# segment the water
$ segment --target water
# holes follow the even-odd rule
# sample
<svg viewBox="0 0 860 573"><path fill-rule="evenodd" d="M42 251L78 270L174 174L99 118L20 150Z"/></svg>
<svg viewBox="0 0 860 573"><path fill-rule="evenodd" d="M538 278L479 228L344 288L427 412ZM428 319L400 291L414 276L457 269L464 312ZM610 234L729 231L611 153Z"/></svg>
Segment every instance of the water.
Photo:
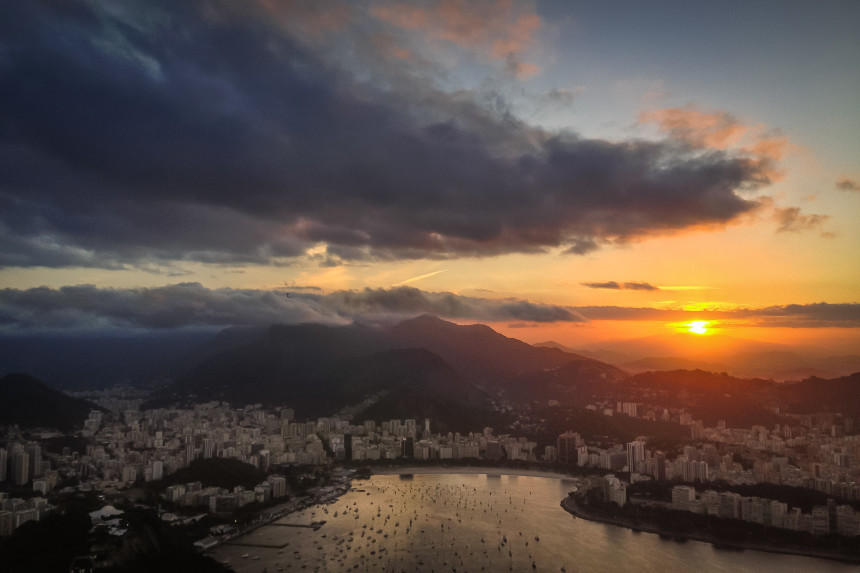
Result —
<svg viewBox="0 0 860 573"><path fill-rule="evenodd" d="M352 490L332 504L310 508L263 527L209 553L238 572L283 571L555 571L672 572L707 571L733 573L769 571L823 573L857 571L857 566L828 560L760 552L717 549L708 543L665 540L656 535L574 518L558 505L577 484L576 480L492 474L415 474L413 478L382 474L365 481L354 481ZM306 525L323 520L327 523L317 530L293 525Z"/></svg>

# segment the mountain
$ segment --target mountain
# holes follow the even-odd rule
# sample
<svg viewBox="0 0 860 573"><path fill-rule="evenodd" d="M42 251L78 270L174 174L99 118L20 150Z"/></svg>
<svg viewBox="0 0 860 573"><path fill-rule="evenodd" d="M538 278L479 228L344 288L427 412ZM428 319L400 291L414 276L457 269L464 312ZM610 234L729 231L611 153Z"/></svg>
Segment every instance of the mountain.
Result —
<svg viewBox="0 0 860 573"><path fill-rule="evenodd" d="M799 347L763 341L743 339L717 334L703 336L686 333L675 333L621 340L611 340L592 344L583 349L573 351L620 367L632 373L656 370L698 369L721 372L744 378L766 378L779 381L794 380L814 375L823 378L833 378L852 373L860 369L860 355L831 356L825 350Z"/></svg>
<svg viewBox="0 0 860 573"><path fill-rule="evenodd" d="M534 401L559 400L563 406L581 406L585 403L614 397L623 391L624 387L623 383L630 375L616 367L592 359L575 359L558 368L523 374L515 378L506 388L506 394L510 399L524 401Z"/></svg>
<svg viewBox="0 0 860 573"><path fill-rule="evenodd" d="M492 386L503 385L526 373L558 368L574 360L587 360L583 357L554 348L536 347L519 340L507 337L482 324L463 326L428 315L423 315L416 318L407 320L388 328L387 332L403 344L427 349L441 356L466 378L482 386Z"/></svg>
<svg viewBox="0 0 860 573"><path fill-rule="evenodd" d="M106 388L120 383L138 385L147 384L155 380L173 378L182 372L189 364L188 358L216 334L210 331L172 332L153 331L144 334L126 335L88 335L0 336L0 375L16 372L26 372L54 388L61 390L85 390Z"/></svg>
<svg viewBox="0 0 860 573"><path fill-rule="evenodd" d="M812 377L797 383L787 383L780 386L780 395L783 401L792 412L808 414L825 411L837 411L853 417L860 416L860 372L856 372L850 375L828 380Z"/></svg>
<svg viewBox="0 0 860 573"><path fill-rule="evenodd" d="M327 373L325 379L335 393L339 393L347 404L354 404L371 395L370 403L360 414L366 419L382 420L391 418L420 420L429 417L437 424L436 431L467 430L488 425L493 417L485 392L463 380L455 370L438 355L423 349L396 349L361 358L341 362L338 367Z"/></svg>
<svg viewBox="0 0 860 573"><path fill-rule="evenodd" d="M731 370L727 364L700 361L677 357L649 357L633 361L624 363L620 366L626 371L632 373L637 373L651 371L696 370L704 370L714 372L723 372Z"/></svg>
<svg viewBox="0 0 860 573"><path fill-rule="evenodd" d="M273 325L263 333L256 330L238 331L231 329L212 342L205 358L174 384L157 393L153 402L225 400L235 404L262 403L295 405L299 410L306 409L316 413L321 405L334 405L337 399L328 399L322 395L320 381L337 362L393 349L396 345L376 329L358 326L335 327L317 324L297 325Z"/></svg>
<svg viewBox="0 0 860 573"><path fill-rule="evenodd" d="M260 403L293 407L300 418L329 415L340 410L358 416L379 418L430 417L453 428L472 429L479 420L490 419L490 397L500 393L544 392L523 376L569 367L572 362L580 363L581 377L613 367L556 349L538 348L500 334L485 325L460 325L429 316L423 316L388 327L352 326L331 326L312 324L271 326L267 331L229 329L213 339L206 347L207 356L174 384L158 392L150 406L187 401L224 400L237 405Z"/></svg>
<svg viewBox="0 0 860 573"><path fill-rule="evenodd" d="M442 358L429 350L413 347L382 329L364 326L329 326L317 324L275 325L265 331L229 329L211 341L206 350L209 355L175 384L157 393L151 405L188 401L224 400L237 405L257 403L286 405L295 409L298 417L314 418L341 411L379 418L416 418L431 417L444 425L460 428L469 427L467 422L489 410L489 402L484 392L462 378L457 371Z"/></svg>
<svg viewBox="0 0 860 573"><path fill-rule="evenodd" d="M659 372L645 372L634 375L626 383L628 395L636 401L644 401L645 396L655 397L662 406L682 408L691 413L694 419L701 419L709 426L715 426L718 420L725 420L729 427L749 427L754 424L770 426L784 421L771 411L773 407L781 405L779 390L781 385L770 380L737 378L724 373L716 373L699 370L676 370Z"/></svg>
<svg viewBox="0 0 860 573"><path fill-rule="evenodd" d="M71 397L49 387L40 381L26 374L14 373L0 378L0 394L3 398L0 402L0 426L16 424L25 428L55 428L62 431L69 431L81 427L92 409L99 409L93 404L81 399Z"/></svg>

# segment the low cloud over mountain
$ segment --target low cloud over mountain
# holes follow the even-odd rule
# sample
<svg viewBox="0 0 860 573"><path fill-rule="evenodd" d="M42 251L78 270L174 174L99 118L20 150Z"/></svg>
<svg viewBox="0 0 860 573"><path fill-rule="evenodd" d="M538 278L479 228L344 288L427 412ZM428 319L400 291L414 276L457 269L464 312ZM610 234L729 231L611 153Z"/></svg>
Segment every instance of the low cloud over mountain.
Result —
<svg viewBox="0 0 860 573"><path fill-rule="evenodd" d="M146 329L311 323L333 324L366 323L390 323L425 313L456 320L487 322L580 323L596 320L633 320L680 321L697 319L732 321L753 326L766 319L766 326L799 327L860 327L860 304L831 304L825 303L717 310L689 311L613 306L578 307L539 303L514 298L494 299L464 296L449 292L429 292L406 286L385 289L343 290L324 295L312 288L297 288L293 290L209 289L197 283L182 283L163 287L126 289L98 288L90 284L58 288L0 289L0 331L11 332L65 330Z"/></svg>

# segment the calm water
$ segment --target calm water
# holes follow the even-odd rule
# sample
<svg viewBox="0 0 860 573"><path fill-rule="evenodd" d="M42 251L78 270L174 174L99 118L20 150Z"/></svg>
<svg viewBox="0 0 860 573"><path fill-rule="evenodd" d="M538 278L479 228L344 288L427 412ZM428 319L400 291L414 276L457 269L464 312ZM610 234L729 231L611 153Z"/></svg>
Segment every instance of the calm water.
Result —
<svg viewBox="0 0 860 573"><path fill-rule="evenodd" d="M373 476L370 480L353 482L353 489L333 504L314 507L263 527L209 553L239 572L314 571L555 571L582 572L707 571L732 573L769 571L792 572L858 572L858 566L833 561L752 551L719 550L707 543L663 540L659 536L573 518L558 505L576 484L576 480L480 474L416 474L411 479L398 476ZM291 527L323 520L327 523L316 531L306 527Z"/></svg>

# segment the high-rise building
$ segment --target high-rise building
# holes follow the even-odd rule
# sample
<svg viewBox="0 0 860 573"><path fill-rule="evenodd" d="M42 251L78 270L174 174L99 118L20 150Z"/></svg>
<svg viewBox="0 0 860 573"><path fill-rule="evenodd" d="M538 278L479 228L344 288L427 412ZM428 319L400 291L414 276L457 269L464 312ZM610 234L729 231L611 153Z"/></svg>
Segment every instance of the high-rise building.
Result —
<svg viewBox="0 0 860 573"><path fill-rule="evenodd" d="M616 476L607 476L605 479L606 492L608 495L608 501L617 503L620 507L626 505L626 485L620 481Z"/></svg>
<svg viewBox="0 0 860 573"><path fill-rule="evenodd" d="M15 485L25 485L29 480L29 455L24 451L18 451L14 453L12 460L12 473L11 477L12 481Z"/></svg>
<svg viewBox="0 0 860 573"><path fill-rule="evenodd" d="M681 510L687 510L689 506L690 502L694 501L696 493L694 488L689 486L674 486L672 489L672 509Z"/></svg>
<svg viewBox="0 0 860 573"><path fill-rule="evenodd" d="M740 517L741 497L739 494L731 492L720 492L719 497L719 503L718 516L720 517L736 519Z"/></svg>
<svg viewBox="0 0 860 573"><path fill-rule="evenodd" d="M163 476L163 461L159 460L152 461L152 480L160 480Z"/></svg>
<svg viewBox="0 0 860 573"><path fill-rule="evenodd" d="M826 535L830 533L830 516L827 506L814 506L812 510L812 531L813 535Z"/></svg>
<svg viewBox="0 0 860 573"><path fill-rule="evenodd" d="M0 482L6 481L7 474L8 456L7 452L4 448L0 448Z"/></svg>
<svg viewBox="0 0 860 573"><path fill-rule="evenodd" d="M665 455L662 451L658 451L654 456L655 464L655 473L654 477L658 480L667 480L666 463L666 459Z"/></svg>
<svg viewBox="0 0 860 573"><path fill-rule="evenodd" d="M402 454L404 458L410 459L414 458L414 437L407 437L402 440Z"/></svg>
<svg viewBox="0 0 860 573"><path fill-rule="evenodd" d="M503 449L499 441L495 440L487 441L487 451L486 455L488 460L496 461L502 459Z"/></svg>
<svg viewBox="0 0 860 573"><path fill-rule="evenodd" d="M577 461L577 448L581 441L580 434L568 431L563 434L559 435L557 439L557 443L558 457L559 461L566 463L571 463Z"/></svg>
<svg viewBox="0 0 860 573"><path fill-rule="evenodd" d="M628 471L633 472L639 471L638 463L645 460L645 443L637 440L632 442L627 443L627 457Z"/></svg>
<svg viewBox="0 0 860 573"><path fill-rule="evenodd" d="M37 443L29 443L25 446L25 450L29 456L28 471L30 477L37 477L41 468L41 446Z"/></svg>
<svg viewBox="0 0 860 573"><path fill-rule="evenodd" d="M353 436L349 432L344 435L344 457L345 461L351 461L353 458Z"/></svg>

